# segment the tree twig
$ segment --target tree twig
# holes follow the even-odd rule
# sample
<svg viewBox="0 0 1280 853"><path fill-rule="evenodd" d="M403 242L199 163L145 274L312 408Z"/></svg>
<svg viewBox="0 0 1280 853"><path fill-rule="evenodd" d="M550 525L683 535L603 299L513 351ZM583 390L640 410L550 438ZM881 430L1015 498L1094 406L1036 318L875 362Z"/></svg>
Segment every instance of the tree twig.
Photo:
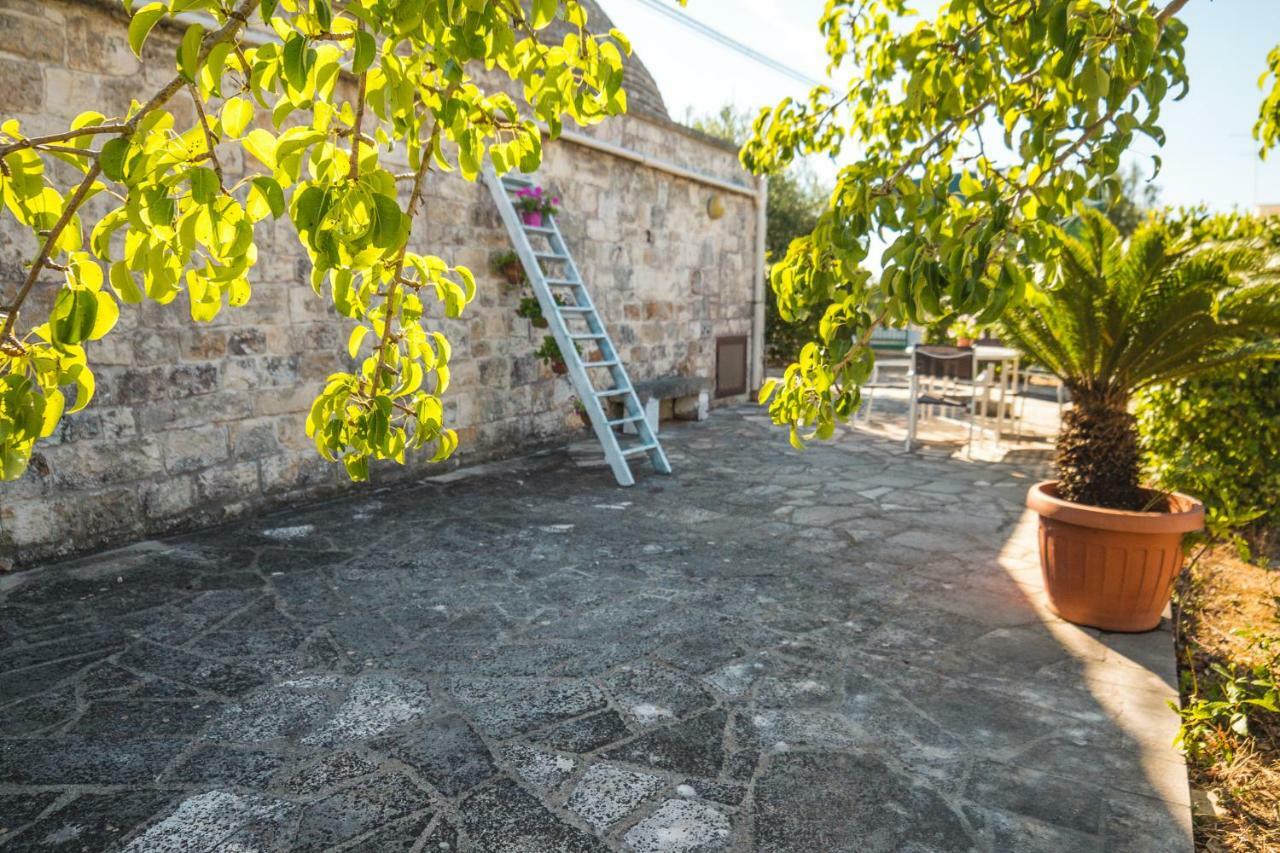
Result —
<svg viewBox="0 0 1280 853"><path fill-rule="evenodd" d="M376 398L382 372L386 367L386 358L392 335L392 324L394 317L394 301L399 289L411 234L408 233L396 259L396 265L385 301L386 313L383 332L378 347L378 357L371 381L370 399ZM433 124L431 136L422 150L421 162L415 173L410 199L406 212L410 231L420 202L422 186L426 175L431 169L431 157L440 134L441 129L438 119Z"/></svg>
<svg viewBox="0 0 1280 853"><path fill-rule="evenodd" d="M367 90L367 72L359 74L359 78L354 120L352 128L352 140L349 169L349 179L354 182L359 178L359 168L360 148L363 136L362 128ZM363 31L363 23L361 23L361 31Z"/></svg>
<svg viewBox="0 0 1280 853"><path fill-rule="evenodd" d="M88 126L78 129L37 137L29 137L4 145L0 145L0 159L16 151L47 145L95 134L119 134L129 131L129 126L125 123L117 123L92 126Z"/></svg>
<svg viewBox="0 0 1280 853"><path fill-rule="evenodd" d="M211 128L198 91L194 85L189 85L189 90L193 100L202 129L210 162L217 178L220 190L223 194L227 194L222 167L215 150L217 142Z"/></svg>

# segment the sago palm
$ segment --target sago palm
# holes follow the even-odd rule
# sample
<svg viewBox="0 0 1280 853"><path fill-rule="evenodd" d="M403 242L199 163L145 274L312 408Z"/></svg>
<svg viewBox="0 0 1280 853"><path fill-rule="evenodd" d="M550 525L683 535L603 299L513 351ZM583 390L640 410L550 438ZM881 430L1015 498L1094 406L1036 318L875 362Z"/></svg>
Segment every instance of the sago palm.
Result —
<svg viewBox="0 0 1280 853"><path fill-rule="evenodd" d="M1059 496L1078 503L1131 510L1143 508L1147 503L1140 485L1139 452L1135 418L1127 411L1132 394L1148 385L1191 376L1221 366L1262 358L1280 358L1280 281L1267 252L1254 243L1197 243L1177 224L1155 220L1140 227L1126 243L1104 215L1089 210L1073 234L1058 230L1059 253L1045 266L1043 280L1002 323L1009 343L1029 354L1065 383L1074 403L1065 414L1057 445Z"/></svg>

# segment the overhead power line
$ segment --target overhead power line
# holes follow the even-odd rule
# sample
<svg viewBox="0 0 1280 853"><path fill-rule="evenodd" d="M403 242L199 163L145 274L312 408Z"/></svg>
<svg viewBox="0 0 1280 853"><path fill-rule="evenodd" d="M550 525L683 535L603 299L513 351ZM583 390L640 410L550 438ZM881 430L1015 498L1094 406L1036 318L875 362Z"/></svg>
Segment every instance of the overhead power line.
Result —
<svg viewBox="0 0 1280 853"><path fill-rule="evenodd" d="M824 85L820 81L720 32L712 27L680 11L662 0L632 0L635 2L667 17L693 31L778 72L810 86Z"/></svg>

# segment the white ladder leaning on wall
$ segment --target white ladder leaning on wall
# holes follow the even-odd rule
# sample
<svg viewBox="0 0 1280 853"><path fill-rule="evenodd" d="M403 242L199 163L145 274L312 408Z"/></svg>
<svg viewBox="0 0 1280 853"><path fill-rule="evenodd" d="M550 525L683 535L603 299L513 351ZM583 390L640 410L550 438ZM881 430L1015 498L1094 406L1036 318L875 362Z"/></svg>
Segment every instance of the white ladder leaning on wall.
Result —
<svg viewBox="0 0 1280 853"><path fill-rule="evenodd" d="M499 178L491 166L485 165L484 176L552 334L560 350L570 378L619 485L632 486L635 480L627 460L645 454L660 474L671 474L671 467L656 435L645 416L644 409L595 307L553 216L544 216L542 226L525 225L514 205L513 194L535 183L531 176L514 173ZM636 430L636 443L623 447L618 429L630 425ZM622 418L610 419L605 406L609 401L622 403ZM597 360L584 361L578 345L593 346L598 352ZM531 239L545 240L546 249L535 249ZM556 298L556 291L568 291L563 301Z"/></svg>

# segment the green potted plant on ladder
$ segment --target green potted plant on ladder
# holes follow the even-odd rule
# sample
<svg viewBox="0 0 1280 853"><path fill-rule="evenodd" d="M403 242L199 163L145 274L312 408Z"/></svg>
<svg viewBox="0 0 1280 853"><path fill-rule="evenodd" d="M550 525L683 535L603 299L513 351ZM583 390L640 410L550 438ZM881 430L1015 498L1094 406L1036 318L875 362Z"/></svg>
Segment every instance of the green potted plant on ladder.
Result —
<svg viewBox="0 0 1280 853"><path fill-rule="evenodd" d="M1280 358L1280 272L1266 252L1254 244L1195 242L1182 222L1158 218L1147 222L1126 243L1103 214L1087 210L1072 231L1056 230L1054 258L1044 265L1042 281L1002 322L1003 337L1058 376L1071 393L1072 406L1065 412L1056 450L1057 480L1038 483L1029 490L1027 505L1040 514L1040 558L1051 607L1066 620L1113 631L1145 631L1157 626L1182 561L1182 537L1203 527L1204 507L1192 497L1142 486L1138 434L1128 403L1135 392L1149 386L1258 358Z"/></svg>

